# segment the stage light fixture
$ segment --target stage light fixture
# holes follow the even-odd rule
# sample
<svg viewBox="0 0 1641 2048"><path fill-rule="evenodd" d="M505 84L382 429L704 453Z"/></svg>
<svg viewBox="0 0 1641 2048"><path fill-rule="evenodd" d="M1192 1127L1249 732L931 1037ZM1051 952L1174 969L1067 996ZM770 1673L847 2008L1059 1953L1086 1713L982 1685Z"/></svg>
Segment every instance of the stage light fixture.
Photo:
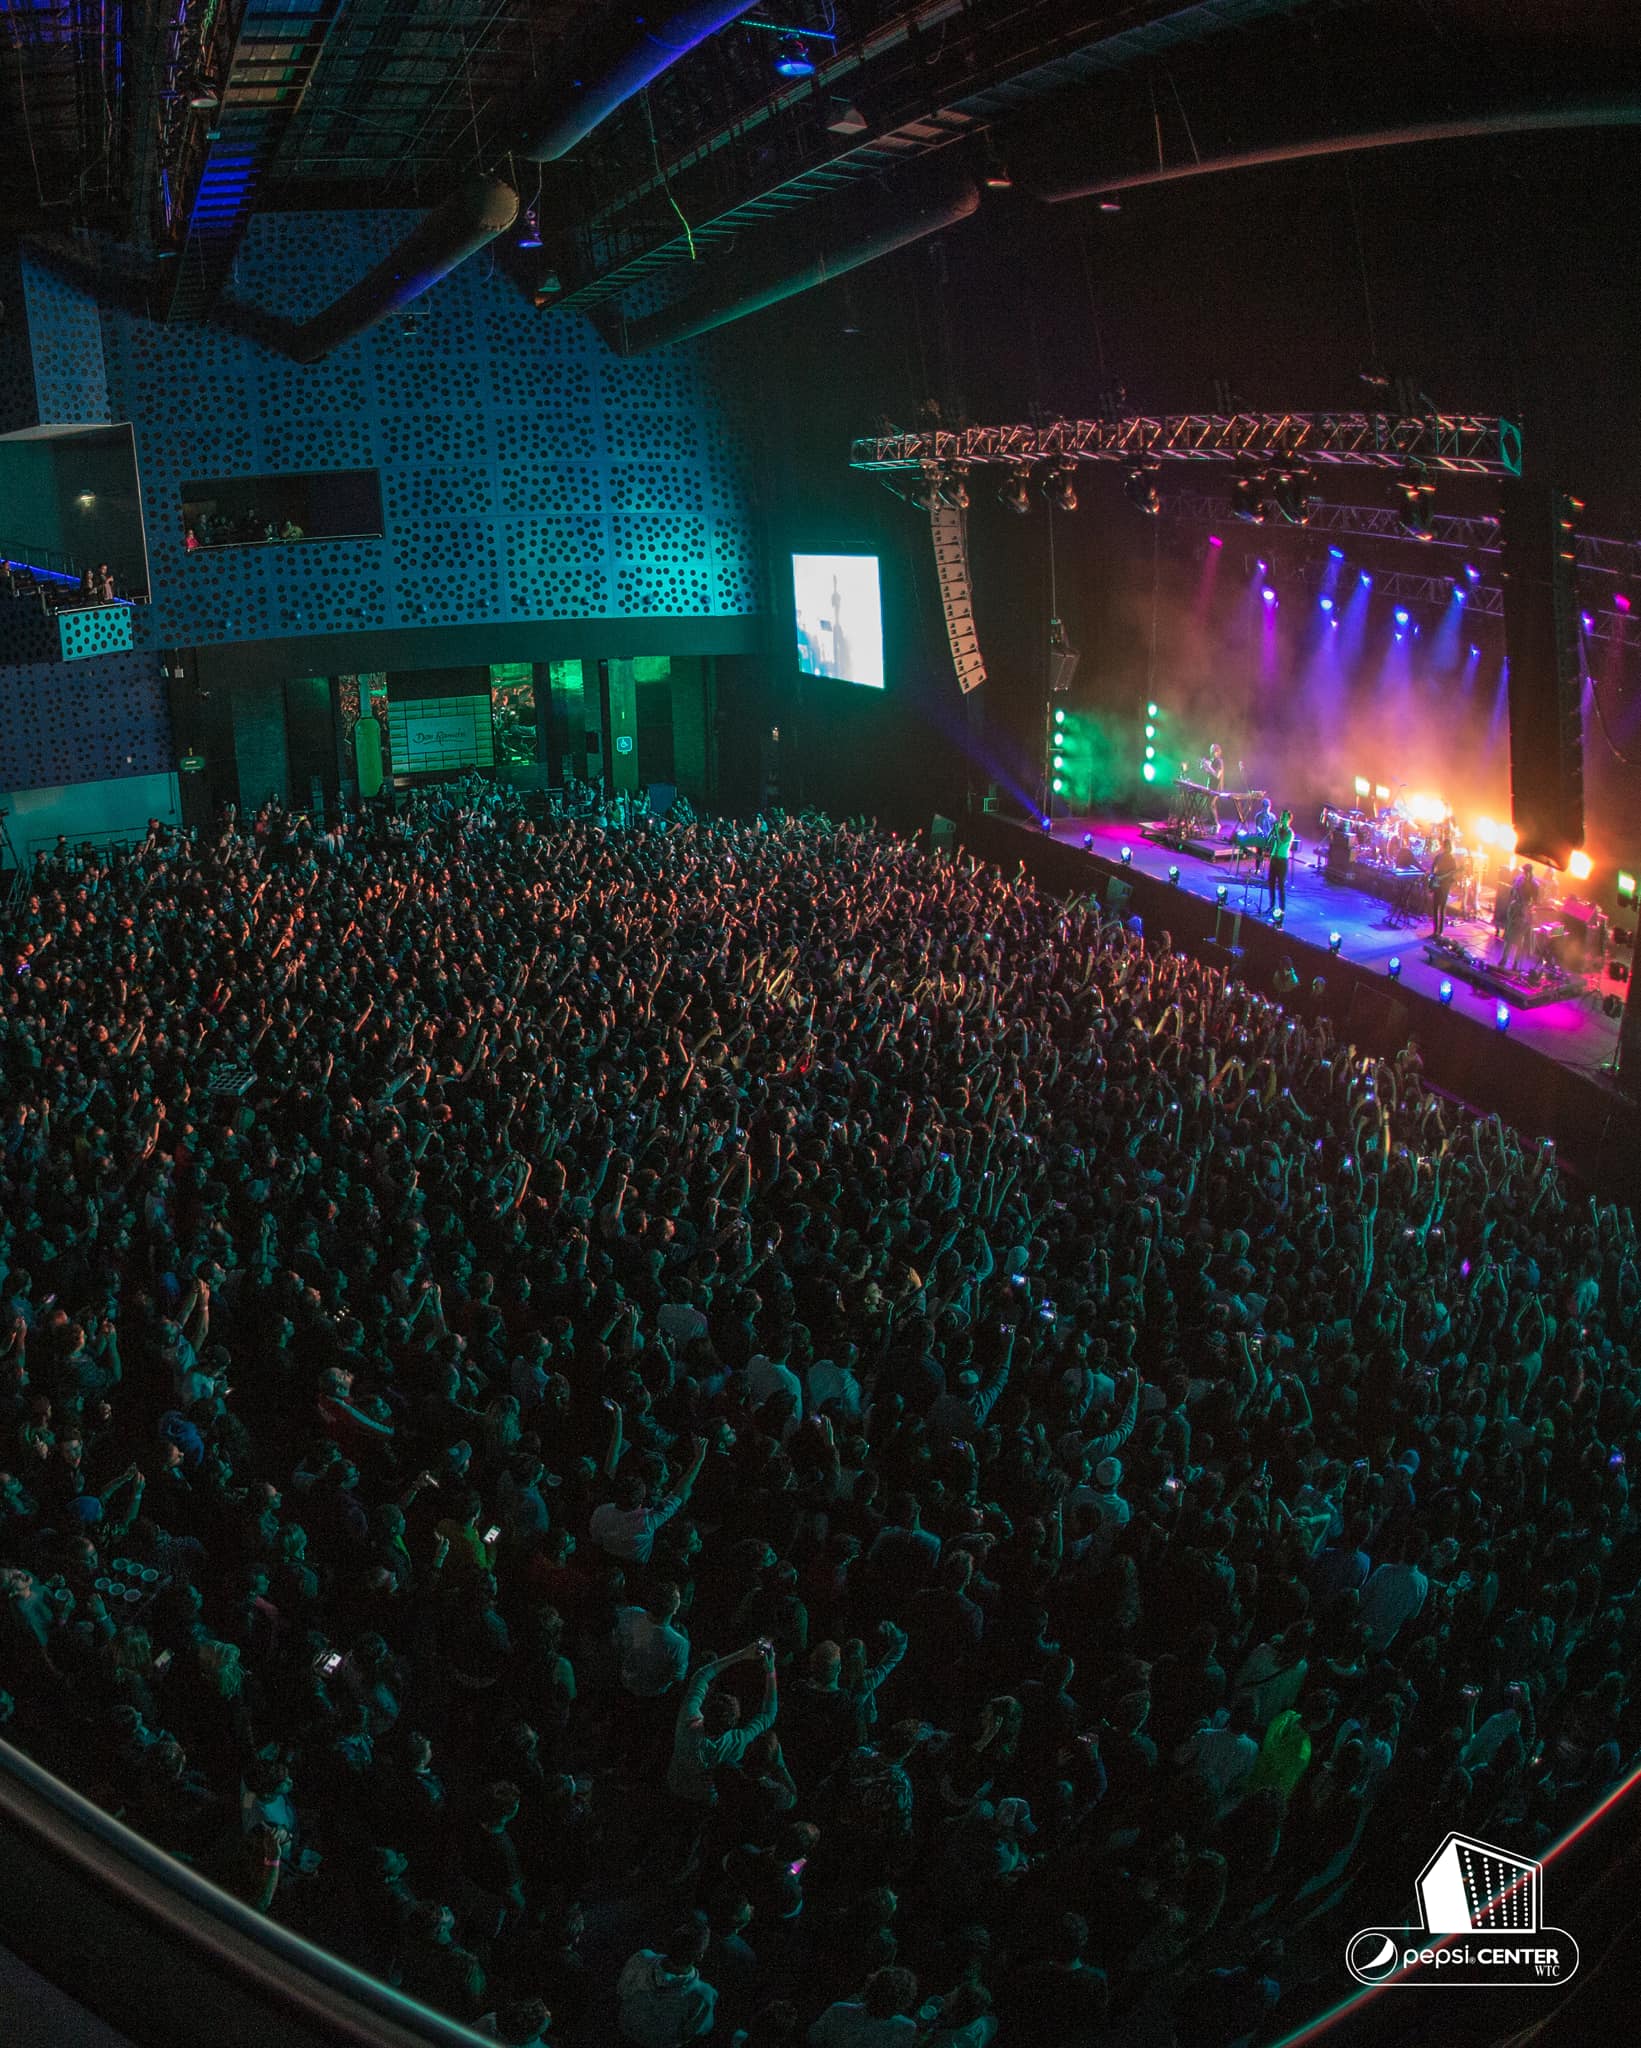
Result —
<svg viewBox="0 0 1641 2048"><path fill-rule="evenodd" d="M1429 509L1435 492L1435 483L1422 463L1414 461L1406 464L1392 479L1388 488L1389 503L1403 532L1423 542L1434 538Z"/></svg>
<svg viewBox="0 0 1641 2048"><path fill-rule="evenodd" d="M1168 871L1168 878L1171 884L1178 885L1181 877L1181 868L1176 864L1170 864Z"/></svg>
<svg viewBox="0 0 1641 2048"><path fill-rule="evenodd" d="M1082 839L1082 845L1085 850L1092 850L1094 839L1092 832L1085 832Z"/></svg>
<svg viewBox="0 0 1641 2048"><path fill-rule="evenodd" d="M1264 585L1261 590L1262 600L1267 607L1274 606L1278 603L1277 591L1269 585Z"/></svg>
<svg viewBox="0 0 1641 2048"><path fill-rule="evenodd" d="M782 40L777 46L772 66L778 76L791 79L805 78L815 75L816 65L800 36L793 35Z"/></svg>
<svg viewBox="0 0 1641 2048"><path fill-rule="evenodd" d="M1377 801L1388 801L1390 794L1388 786L1376 783L1373 793Z"/></svg>
<svg viewBox="0 0 1641 2048"><path fill-rule="evenodd" d="M1126 867L1132 864L1132 848L1125 844L1120 851L1120 857L1122 864Z"/></svg>
<svg viewBox="0 0 1641 2048"><path fill-rule="evenodd" d="M1594 622L1593 614L1584 610L1580 615L1580 619L1583 629L1587 632L1593 628Z"/></svg>
<svg viewBox="0 0 1641 2048"><path fill-rule="evenodd" d="M1146 710L1147 716L1154 719L1159 715L1159 706L1155 701L1147 702Z"/></svg>
<svg viewBox="0 0 1641 2048"><path fill-rule="evenodd" d="M1043 833L1047 833L1051 832L1051 820L1046 815L1040 818L1040 828Z"/></svg>
<svg viewBox="0 0 1641 2048"><path fill-rule="evenodd" d="M1342 945L1342 934L1337 930L1331 930L1328 941L1330 953L1336 956L1340 953Z"/></svg>
<svg viewBox="0 0 1641 2048"><path fill-rule="evenodd" d="M1152 722L1147 722L1145 729L1145 735L1148 740L1154 740L1156 733L1156 725Z"/></svg>
<svg viewBox="0 0 1641 2048"><path fill-rule="evenodd" d="M1580 850L1571 852L1568 862L1568 871L1572 878L1579 881L1586 881L1592 876L1594 864L1592 858L1585 851Z"/></svg>
<svg viewBox="0 0 1641 2048"><path fill-rule="evenodd" d="M1368 778L1359 775L1354 778L1354 793L1359 797L1367 797L1370 792L1370 783Z"/></svg>
<svg viewBox="0 0 1641 2048"><path fill-rule="evenodd" d="M993 190L1012 190L1012 178L1005 161L997 151L994 143L988 137L986 146L984 180L986 187Z"/></svg>
<svg viewBox="0 0 1641 2048"><path fill-rule="evenodd" d="M955 469L941 487L941 499L949 508L967 510L971 505L971 497L967 484L964 469Z"/></svg>
<svg viewBox="0 0 1641 2048"><path fill-rule="evenodd" d="M1332 598L1327 596L1322 596L1319 601L1319 607L1325 613L1331 613L1334 608L1334 602Z"/></svg>
<svg viewBox="0 0 1641 2048"><path fill-rule="evenodd" d="M1344 551L1337 547L1330 547L1328 551L1330 558L1339 561L1344 560Z"/></svg>
<svg viewBox="0 0 1641 2048"><path fill-rule="evenodd" d="M1030 488L1030 472L1028 468L1016 468L999 488L998 500L1007 509L1020 516L1028 516L1031 509Z"/></svg>
<svg viewBox="0 0 1641 2048"><path fill-rule="evenodd" d="M1455 604L1462 605L1466 602L1467 594L1465 587L1455 582L1452 589L1452 599Z"/></svg>
<svg viewBox="0 0 1641 2048"><path fill-rule="evenodd" d="M1283 927L1285 920L1285 910L1283 906L1278 906L1271 911L1271 919L1274 926L1279 929Z"/></svg>
<svg viewBox="0 0 1641 2048"><path fill-rule="evenodd" d="M1476 565L1467 563L1464 568L1464 575L1471 584L1480 583L1483 571Z"/></svg>
<svg viewBox="0 0 1641 2048"><path fill-rule="evenodd" d="M1388 976L1393 981L1399 981L1402 969L1401 957L1393 955L1388 962Z"/></svg>
<svg viewBox="0 0 1641 2048"><path fill-rule="evenodd" d="M1156 778L1156 767L1154 762L1148 760L1143 764L1142 771L1143 779L1148 783L1154 782Z"/></svg>
<svg viewBox="0 0 1641 2048"><path fill-rule="evenodd" d="M1137 464L1130 467L1125 474L1123 489L1125 498L1137 510L1150 517L1159 516L1162 510L1162 501L1156 480L1156 470L1154 465Z"/></svg>
<svg viewBox="0 0 1641 2048"><path fill-rule="evenodd" d="M1359 585L1364 588L1370 588L1372 584L1373 580L1371 573L1363 569L1359 574Z"/></svg>
<svg viewBox="0 0 1641 2048"><path fill-rule="evenodd" d="M1062 775L1056 774L1052 780L1052 789L1055 794L1059 794L1063 793L1064 787L1064 781Z"/></svg>
<svg viewBox="0 0 1641 2048"><path fill-rule="evenodd" d="M1216 901L1220 906L1224 906L1228 900L1228 886L1222 883L1216 887Z"/></svg>
<svg viewBox="0 0 1641 2048"><path fill-rule="evenodd" d="M1270 479L1268 504L1277 517L1289 525L1306 526L1311 518L1314 502L1309 494L1310 472L1302 465L1297 464L1277 470Z"/></svg>
<svg viewBox="0 0 1641 2048"><path fill-rule="evenodd" d="M1046 495L1053 509L1067 513L1074 513L1078 508L1078 496L1076 488L1074 467L1062 464L1051 471L1043 486Z"/></svg>
<svg viewBox="0 0 1641 2048"><path fill-rule="evenodd" d="M1107 193L1100 198L1099 209L1104 214L1113 215L1118 213L1122 210L1120 196L1115 193Z"/></svg>
<svg viewBox="0 0 1641 2048"><path fill-rule="evenodd" d="M1495 1012L1495 1027L1502 1032L1508 1030L1511 1018L1511 1012L1508 1006L1501 1001L1497 1004Z"/></svg>
<svg viewBox="0 0 1641 2048"><path fill-rule="evenodd" d="M1064 707L1056 707L1054 714L1054 721L1056 725L1064 725L1066 718L1066 713Z"/></svg>
<svg viewBox="0 0 1641 2048"><path fill-rule="evenodd" d="M1398 607L1394 613L1395 623L1400 626L1405 626L1409 623L1410 615L1407 609Z"/></svg>
<svg viewBox="0 0 1641 2048"><path fill-rule="evenodd" d="M1224 544L1222 539L1219 535L1209 534L1207 544L1210 548L1218 550L1222 548Z"/></svg>
<svg viewBox="0 0 1641 2048"><path fill-rule="evenodd" d="M1233 517L1244 523L1259 525L1265 523L1268 509L1266 497L1266 478L1263 471L1255 470L1242 473L1233 479L1230 496L1230 507Z"/></svg>
<svg viewBox="0 0 1641 2048"><path fill-rule="evenodd" d="M1453 983L1449 980L1443 980L1439 988L1439 999L1443 1006L1447 1006L1451 1004L1453 997Z"/></svg>
<svg viewBox="0 0 1641 2048"><path fill-rule="evenodd" d="M1620 903L1634 903L1637 897L1637 878L1632 872L1620 870L1616 876L1616 892Z"/></svg>
<svg viewBox="0 0 1641 2048"><path fill-rule="evenodd" d="M1626 614L1630 613L1632 606L1632 601L1626 593L1620 591L1615 593L1613 600L1615 609L1621 613Z"/></svg>

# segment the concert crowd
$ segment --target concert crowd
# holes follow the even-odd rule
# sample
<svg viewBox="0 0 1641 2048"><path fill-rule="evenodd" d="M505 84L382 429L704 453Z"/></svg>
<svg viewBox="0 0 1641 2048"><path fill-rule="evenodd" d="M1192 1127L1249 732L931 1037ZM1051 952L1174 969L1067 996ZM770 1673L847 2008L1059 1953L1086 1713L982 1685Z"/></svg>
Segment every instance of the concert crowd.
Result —
<svg viewBox="0 0 1641 2048"><path fill-rule="evenodd" d="M824 817L527 816L503 793L463 786L321 827L280 813L42 866L6 929L0 988L0 1545L4 1735L242 1899L504 2043L845 2047L1257 2041L1337 1994L1339 1952L1327 1914L1387 1849L1393 1876L1355 1918L1384 1919L1442 1829L1475 1828L1530 1854L1595 1802L1641 1747L1633 1694L1641 1554L1628 1494L1641 1292L1633 1219L1572 1187L1551 1152L1427 1089L1414 1050L1380 1064L1212 968L1026 880Z"/></svg>

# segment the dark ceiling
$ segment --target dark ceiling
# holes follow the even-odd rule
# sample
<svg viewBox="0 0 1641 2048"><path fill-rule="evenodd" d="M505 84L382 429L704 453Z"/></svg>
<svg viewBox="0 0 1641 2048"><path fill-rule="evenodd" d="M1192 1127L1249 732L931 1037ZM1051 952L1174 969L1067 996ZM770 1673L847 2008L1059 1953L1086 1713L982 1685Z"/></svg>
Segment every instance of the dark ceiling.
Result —
<svg viewBox="0 0 1641 2048"><path fill-rule="evenodd" d="M1052 185L1062 155L1070 175L1254 146L1285 130L1329 133L1526 93L1641 90L1635 7L1612 0L1058 0L777 0L703 42L559 162L539 167L510 153L533 93L604 66L638 33L633 11L601 0L125 0L0 0L0 234L91 231L174 265L187 284L165 301L177 317L202 317L220 292L245 225L257 210L434 205L474 169L514 183L545 246L533 263L543 295L586 307L854 182L892 180L898 163L953 145L991 163L1003 152ZM777 78L770 21L809 32L813 76Z"/></svg>

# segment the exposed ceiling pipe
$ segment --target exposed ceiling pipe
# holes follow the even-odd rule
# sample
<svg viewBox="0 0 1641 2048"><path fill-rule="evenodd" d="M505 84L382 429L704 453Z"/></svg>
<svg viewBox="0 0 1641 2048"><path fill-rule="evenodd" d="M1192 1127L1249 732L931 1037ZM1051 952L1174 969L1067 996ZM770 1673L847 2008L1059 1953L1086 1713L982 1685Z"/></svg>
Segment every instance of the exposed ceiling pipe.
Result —
<svg viewBox="0 0 1641 2048"><path fill-rule="evenodd" d="M967 170L939 164L904 174L890 190L848 194L810 210L799 219L773 223L742 238L700 290L628 326L620 340L626 354L637 354L699 336L822 284L961 221L976 211L980 190Z"/></svg>
<svg viewBox="0 0 1641 2048"><path fill-rule="evenodd" d="M751 10L756 0L690 0L655 20L640 14L632 18L633 43L604 69L587 78L554 77L526 114L513 152L534 162L550 162L565 155L605 120L700 43Z"/></svg>
<svg viewBox="0 0 1641 2048"><path fill-rule="evenodd" d="M1316 137L1186 162L1087 179L1070 186L1037 190L1042 201L1055 204L1204 176L1342 154L1526 132L1641 125L1641 98L1582 102L1559 106L1519 109L1337 136Z"/></svg>
<svg viewBox="0 0 1641 2048"><path fill-rule="evenodd" d="M511 226L521 205L516 191L499 178L473 178L425 218L382 262L331 306L287 334L280 345L299 362L312 363L412 301ZM538 163L557 160L702 41L750 10L755 0L692 0L655 20L634 16L629 44L604 67L589 66L586 78L557 74L528 108L512 153Z"/></svg>
<svg viewBox="0 0 1641 2048"><path fill-rule="evenodd" d="M405 307L513 224L521 205L516 191L501 179L480 176L469 179L429 214L356 285L311 319L292 329L282 345L300 363L311 364L390 314Z"/></svg>

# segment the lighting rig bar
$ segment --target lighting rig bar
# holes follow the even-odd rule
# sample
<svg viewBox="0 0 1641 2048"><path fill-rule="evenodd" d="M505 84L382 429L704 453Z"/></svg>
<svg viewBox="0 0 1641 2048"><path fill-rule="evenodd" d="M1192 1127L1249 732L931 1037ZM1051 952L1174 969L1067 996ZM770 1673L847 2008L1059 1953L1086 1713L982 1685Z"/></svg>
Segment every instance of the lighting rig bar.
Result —
<svg viewBox="0 0 1641 2048"><path fill-rule="evenodd" d="M1393 541L1420 546L1452 547L1473 555L1496 555L1500 550L1497 516L1432 513L1430 540L1417 542L1408 533L1397 510L1386 507L1348 505L1316 500L1311 503L1304 530L1316 535ZM1579 533L1576 538L1578 568L1585 572L1641 580L1641 542ZM1187 488L1171 490L1164 499L1164 514L1195 523L1237 525L1230 500ZM1268 522L1270 530L1281 531L1280 522Z"/></svg>
<svg viewBox="0 0 1641 2048"><path fill-rule="evenodd" d="M1494 416L1443 414L1409 416L1384 413L1250 413L1135 416L1024 425L926 430L857 439L851 444L850 467L873 474L918 469L927 464L1023 466L1039 462L1178 462L1303 461L1319 467L1368 467L1394 470L1415 462L1431 470L1474 475L1515 476L1521 472L1521 432L1513 422Z"/></svg>

